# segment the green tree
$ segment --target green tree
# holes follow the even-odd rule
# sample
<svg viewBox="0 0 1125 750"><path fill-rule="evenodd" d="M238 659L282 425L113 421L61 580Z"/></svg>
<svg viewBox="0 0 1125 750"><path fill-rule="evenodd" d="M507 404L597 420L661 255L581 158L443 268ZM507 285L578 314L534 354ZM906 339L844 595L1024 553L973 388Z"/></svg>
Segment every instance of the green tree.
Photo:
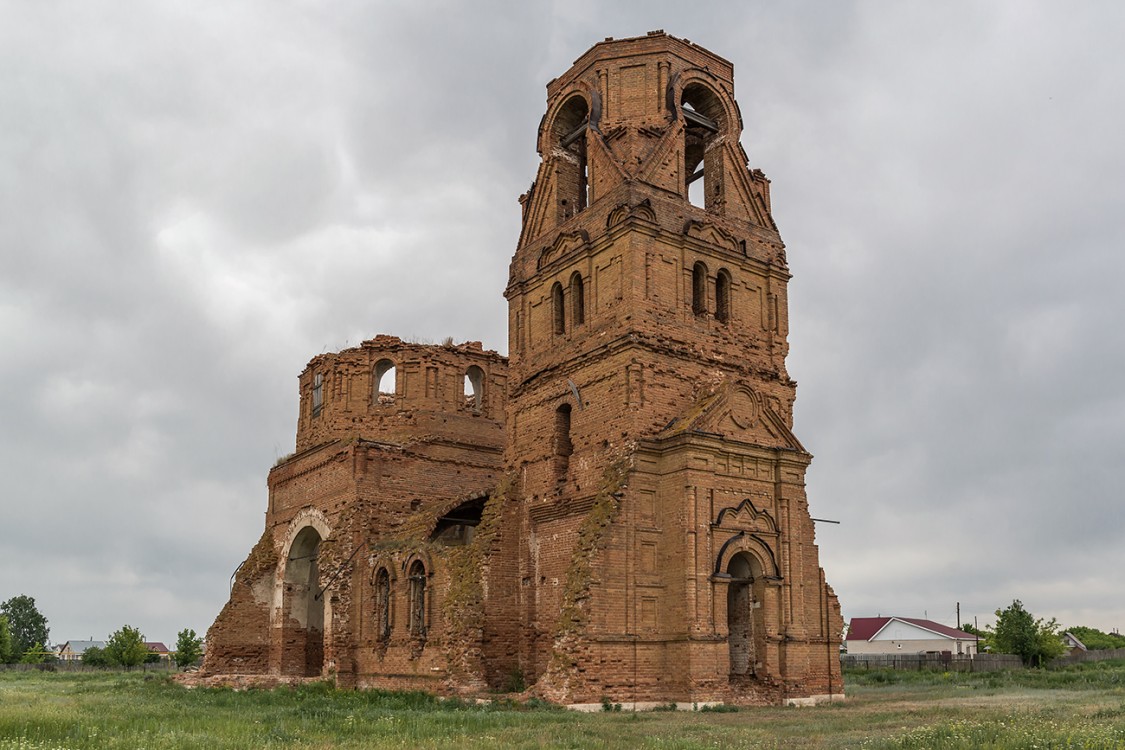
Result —
<svg viewBox="0 0 1125 750"><path fill-rule="evenodd" d="M44 644L48 642L49 631L46 618L37 609L34 598L26 595L18 595L0 605L0 614L7 616L13 642L10 660L19 660L27 650L36 644Z"/></svg>
<svg viewBox="0 0 1125 750"><path fill-rule="evenodd" d="M1065 632L1070 632L1081 641L1090 650L1125 648L1125 636L1117 633L1106 633L1095 628L1080 626L1075 626L1065 629Z"/></svg>
<svg viewBox="0 0 1125 750"><path fill-rule="evenodd" d="M37 642L23 652L19 661L22 664L40 664L45 662L52 654L46 650L42 643Z"/></svg>
<svg viewBox="0 0 1125 750"><path fill-rule="evenodd" d="M8 619L6 615L0 615L0 664L9 663L13 658L13 640Z"/></svg>
<svg viewBox="0 0 1125 750"><path fill-rule="evenodd" d="M200 657L202 653L201 646L202 640L193 629L185 629L179 632L176 647L176 651L174 656L177 666L182 669L194 664Z"/></svg>
<svg viewBox="0 0 1125 750"><path fill-rule="evenodd" d="M1053 618L1048 621L1036 619L1023 606L1019 600L1015 600L1008 608L996 611L997 620L991 641L995 651L1001 653L1018 654L1028 666L1042 666L1043 662L1060 656L1066 650L1058 631L1058 624Z"/></svg>
<svg viewBox="0 0 1125 750"><path fill-rule="evenodd" d="M143 663L149 652L141 632L125 624L121 629L112 634L106 645L105 650L106 655L111 664L123 666L129 668Z"/></svg>
<svg viewBox="0 0 1125 750"><path fill-rule="evenodd" d="M82 655L82 662L87 665L98 667L110 666L110 661L104 649L96 646L93 646L86 649Z"/></svg>

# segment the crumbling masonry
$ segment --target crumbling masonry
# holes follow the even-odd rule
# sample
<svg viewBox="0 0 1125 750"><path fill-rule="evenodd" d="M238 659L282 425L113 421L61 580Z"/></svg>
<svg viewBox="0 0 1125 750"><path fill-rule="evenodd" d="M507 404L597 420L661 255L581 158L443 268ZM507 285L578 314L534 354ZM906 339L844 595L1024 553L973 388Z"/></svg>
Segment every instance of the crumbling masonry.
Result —
<svg viewBox="0 0 1125 750"><path fill-rule="evenodd" d="M333 677L342 686L424 689L443 693L525 689L561 703L806 703L843 696L838 654L842 625L838 603L820 568L803 480L811 458L791 431L795 384L786 373L788 269L783 245L771 215L769 180L747 167L730 63L690 42L654 32L644 37L598 43L547 88L547 109L539 130L540 171L521 203L524 223L508 277L509 359L474 344L429 346L382 335L339 353L319 355L300 376L296 452L271 469L265 533L237 572L230 599L208 633L204 674L226 679Z"/></svg>

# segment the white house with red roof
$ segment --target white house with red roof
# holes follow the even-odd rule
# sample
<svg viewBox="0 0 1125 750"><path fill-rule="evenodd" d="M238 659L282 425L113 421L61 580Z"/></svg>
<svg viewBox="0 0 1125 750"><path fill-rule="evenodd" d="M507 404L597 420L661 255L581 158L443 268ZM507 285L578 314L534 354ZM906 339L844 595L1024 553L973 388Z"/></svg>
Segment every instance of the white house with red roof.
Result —
<svg viewBox="0 0 1125 750"><path fill-rule="evenodd" d="M898 617L860 617L851 619L845 643L849 654L910 654L942 652L971 655L978 653L978 643L975 635L925 619Z"/></svg>

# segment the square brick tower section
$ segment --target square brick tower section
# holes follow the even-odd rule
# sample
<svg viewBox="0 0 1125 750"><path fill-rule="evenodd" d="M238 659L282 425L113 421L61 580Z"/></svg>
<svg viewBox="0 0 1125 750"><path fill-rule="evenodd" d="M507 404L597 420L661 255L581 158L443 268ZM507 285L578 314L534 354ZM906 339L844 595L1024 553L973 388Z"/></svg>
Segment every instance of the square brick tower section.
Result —
<svg viewBox="0 0 1125 750"><path fill-rule="evenodd" d="M769 180L747 166L730 62L686 41L656 34L597 44L548 87L548 104L538 137L541 164L533 186L522 198L523 226L506 293L509 304L509 405L505 462L516 475L518 505L504 527L519 536L513 565L520 583L512 603L519 610L520 665L546 695L562 701L722 701L774 703L822 700L843 694L838 655L842 626L838 603L819 565L803 478L811 457L791 431L795 384L786 373L788 272L784 246L770 212Z"/></svg>
<svg viewBox="0 0 1125 750"><path fill-rule="evenodd" d="M843 625L837 600L821 570L803 482L811 457L791 431L796 384L786 374L788 266L770 207L769 180L747 167L730 63L694 44L659 33L597 44L548 87L547 109L537 138L542 165L522 201L523 227L509 276L509 359L477 344L420 345L381 335L354 348L314 358L300 377L296 451L271 469L265 533L233 578L230 600L208 633L203 680L277 682L334 676L339 684L456 693L523 689L569 705L700 703L807 703L843 697L838 653Z"/></svg>

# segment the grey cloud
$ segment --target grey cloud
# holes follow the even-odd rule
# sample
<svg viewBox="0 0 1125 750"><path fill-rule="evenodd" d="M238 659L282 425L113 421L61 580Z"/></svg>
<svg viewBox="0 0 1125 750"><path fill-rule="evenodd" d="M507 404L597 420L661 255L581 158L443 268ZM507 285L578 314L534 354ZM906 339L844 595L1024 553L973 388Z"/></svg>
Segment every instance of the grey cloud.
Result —
<svg viewBox="0 0 1125 750"><path fill-rule="evenodd" d="M214 10L159 2L125 10L108 2L7 6L1 36L0 148L0 462L5 538L0 548L0 599L25 591L41 602L57 639L105 635L127 621L166 641L183 626L204 630L225 600L228 576L261 533L266 470L293 442L296 376L311 356L384 332L438 341L448 335L506 349L504 283L519 227L518 197L533 179L545 84L602 37L636 35L657 27L697 42L734 61L747 153L773 180L774 209L792 266L790 373L800 382L796 431L816 456L808 481L813 514L845 522L817 528L823 562L848 616L892 613L952 620L953 601L985 620L1012 598L1068 622L1121 627L1115 571L1125 535L1120 506L1125 305L1119 301L1124 105L1115 37L1125 11L1105 5L1064 10L1046 3L907 5L872 3L715 4L707 13L663 1L638 9L589 3L337 4L322 7L251 2Z"/></svg>

